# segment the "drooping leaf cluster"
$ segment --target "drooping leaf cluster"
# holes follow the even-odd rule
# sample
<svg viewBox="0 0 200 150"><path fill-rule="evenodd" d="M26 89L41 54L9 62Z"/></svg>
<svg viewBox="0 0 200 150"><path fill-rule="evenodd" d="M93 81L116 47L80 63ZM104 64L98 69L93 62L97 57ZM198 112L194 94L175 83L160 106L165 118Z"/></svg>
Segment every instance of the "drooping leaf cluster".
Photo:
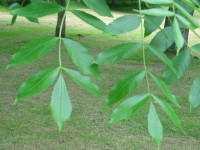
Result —
<svg viewBox="0 0 200 150"><path fill-rule="evenodd" d="M12 58L8 67L29 63L41 57L57 44L59 45L58 51L59 55L59 66L42 71L33 75L26 81L22 85L18 91L16 101L18 102L26 98L37 94L45 90L57 80L52 93L51 104L52 114L60 130L65 120L70 117L72 107L63 75L65 73L75 81L79 85L91 93L97 96L101 95L98 86L94 84L90 78L84 75L89 75L97 79L101 79L98 69L98 65L107 65L127 59L135 55L137 52L142 51L143 56L144 68L137 72L131 72L124 76L113 85L105 102L107 105L111 105L122 100L135 90L142 82L146 82L146 92L131 97L126 99L114 110L111 118L111 122L117 121L125 119L141 108L146 104L149 104L148 125L149 134L152 136L159 147L163 137L163 127L156 109L155 103L159 105L175 126L182 130L181 122L175 112L171 104L180 107L179 103L175 96L169 88L170 85L183 76L190 63L190 51L200 51L200 44L197 44L183 51L180 51L185 42L180 29L188 29L198 37L199 36L195 29L199 28L199 23L189 13L194 10L199 12L200 3L196 0L185 0L181 1L177 0L139 0L139 10L133 10L137 13L120 17L107 25L101 20L95 16L80 10L72 10L71 12L85 22L107 34L112 35L117 35L135 30L141 26L141 42L132 42L114 46L103 51L94 58L89 53L86 47L73 40L59 37L46 37L39 39L35 39L19 50ZM10 9L13 16L13 24L18 16L22 16L38 22L38 18L44 16L60 12L64 10L68 11L68 4L65 8L52 3L48 3L41 1L35 1L26 7L14 6ZM148 52L157 57L166 65L162 77L159 77L149 70L146 64L146 56ZM113 17L105 0L82 0L91 10L102 16ZM200 77L197 77L191 88L189 96L189 101L191 108L199 107L200 103ZM61 53L61 45L63 44L72 61L76 66L80 72L62 66ZM164 52L175 42L177 55L170 60ZM149 77L153 81L164 97L156 96L151 90L151 86L149 82ZM157 30L159 31L148 44L144 44L144 38L150 35ZM165 28L162 27L162 22L167 16L170 20L172 25ZM141 2L147 3L149 9L141 9ZM173 8L168 10L167 8Z"/></svg>

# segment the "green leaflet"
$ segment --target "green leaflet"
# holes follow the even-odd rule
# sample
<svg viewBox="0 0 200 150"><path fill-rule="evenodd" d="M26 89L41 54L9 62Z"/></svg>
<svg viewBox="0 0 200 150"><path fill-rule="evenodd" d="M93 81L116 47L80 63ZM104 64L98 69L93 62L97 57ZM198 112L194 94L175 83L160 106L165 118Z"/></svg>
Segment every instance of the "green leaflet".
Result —
<svg viewBox="0 0 200 150"><path fill-rule="evenodd" d="M19 8L12 10L11 9L11 14L15 16L22 16L26 17L37 18L45 16L56 13L60 12L66 9L65 8L65 7L60 6L54 3L39 3L41 4L35 3L31 3L33 4L30 4L25 7Z"/></svg>
<svg viewBox="0 0 200 150"><path fill-rule="evenodd" d="M149 72L148 73L156 84L157 86L168 99L175 105L179 107L180 107L180 106L174 95L172 93L166 84L160 79L156 76Z"/></svg>
<svg viewBox="0 0 200 150"><path fill-rule="evenodd" d="M181 52L180 52L178 56L176 56L171 60L174 67L179 77L182 77L188 67L190 63L190 53L188 49L185 50ZM164 71L163 74L163 79L165 83L169 85L176 81L177 79L178 81L178 78L176 74L167 66Z"/></svg>
<svg viewBox="0 0 200 150"><path fill-rule="evenodd" d="M157 29L160 29L160 26L163 21L164 17L155 16L151 16L145 15L144 18L144 23L145 33L145 37L149 35ZM164 33L163 31L162 33ZM162 32L162 29L161 30Z"/></svg>
<svg viewBox="0 0 200 150"><path fill-rule="evenodd" d="M87 75L91 75L96 78L99 79L100 79L99 71L98 70L98 66L96 64L92 64L94 61L93 57L91 56L86 48L77 42L70 39L62 38L64 45L70 56L75 65L79 68L82 73Z"/></svg>
<svg viewBox="0 0 200 150"><path fill-rule="evenodd" d="M200 52L200 44L195 44L197 45L193 45L191 48L192 51L195 51Z"/></svg>
<svg viewBox="0 0 200 150"><path fill-rule="evenodd" d="M8 68L12 66L14 66L22 64L26 64L31 62L41 57L51 49L55 45L59 38L55 37L42 37L44 38L37 39L32 41L20 49L17 53L13 55L9 64L7 67Z"/></svg>
<svg viewBox="0 0 200 150"><path fill-rule="evenodd" d="M69 96L67 90L65 82L63 77L61 73L57 81L53 90L51 100L51 104L50 104L53 117L60 131L62 127L62 126L65 120L66 121L70 117L72 110L72 104L71 104Z"/></svg>
<svg viewBox="0 0 200 150"><path fill-rule="evenodd" d="M32 75L28 80L23 83L17 93L16 102L19 102L26 98L33 96L44 91L51 85L52 85L58 74L60 70L60 68L51 68L53 69L48 69L37 73Z"/></svg>
<svg viewBox="0 0 200 150"><path fill-rule="evenodd" d="M109 105L111 105L117 102L126 96L130 93L137 87L138 87L143 80L145 76L145 72L143 70L142 72L132 73L125 76L118 81L112 88L110 92L107 101L106 99L106 104Z"/></svg>
<svg viewBox="0 0 200 150"><path fill-rule="evenodd" d="M87 6L88 7L97 13L102 16L105 16L112 17L112 15L108 6L106 2L106 0L83 0L83 1Z"/></svg>
<svg viewBox="0 0 200 150"><path fill-rule="evenodd" d="M190 106L191 108L195 108L199 106L200 106L200 76L198 76L194 81L192 86L190 90L189 96L189 100Z"/></svg>
<svg viewBox="0 0 200 150"><path fill-rule="evenodd" d="M91 93L96 96L100 96L101 94L98 86L92 82L90 78L87 77L82 75L78 72L70 69L64 68L62 69L78 84L83 88Z"/></svg>
<svg viewBox="0 0 200 150"><path fill-rule="evenodd" d="M182 1L196 11L200 12L200 9L197 7L195 5L191 0L184 0Z"/></svg>
<svg viewBox="0 0 200 150"><path fill-rule="evenodd" d="M118 45L107 49L102 52L96 57L95 62L96 64L101 65L109 64L123 60L131 57L138 52L141 48L141 44L139 43L126 43L124 44Z"/></svg>
<svg viewBox="0 0 200 150"><path fill-rule="evenodd" d="M152 97L160 106L166 114L171 120L175 126L181 129L182 129L181 122L175 112L171 106L167 104L164 100L162 100L154 95L152 95Z"/></svg>
<svg viewBox="0 0 200 150"><path fill-rule="evenodd" d="M114 122L122 120L128 118L130 116L140 108L147 102L149 95L147 94L142 94L144 95L140 95L134 96L126 100L119 105L119 107L114 110L112 114L111 121L109 122Z"/></svg>
<svg viewBox="0 0 200 150"><path fill-rule="evenodd" d="M156 143L158 147L160 147L162 139L163 139L163 128L157 113L155 108L152 102L151 102L149 111L148 116L148 130L150 135L152 136Z"/></svg>
<svg viewBox="0 0 200 150"><path fill-rule="evenodd" d="M141 18L139 16L135 15L126 15L121 17L120 17L115 20L108 25L105 29L105 33L109 34L110 35L117 35L119 34L128 32L134 30L138 28L141 22Z"/></svg>
<svg viewBox="0 0 200 150"><path fill-rule="evenodd" d="M192 23L190 23L187 19L180 15L176 14L177 19L188 29L190 29L199 39L200 37L200 36L195 30L193 27Z"/></svg>
<svg viewBox="0 0 200 150"><path fill-rule="evenodd" d="M178 55L180 51L184 44L184 39L181 32L178 22L175 16L173 23L174 38L176 46L177 46L177 55Z"/></svg>
<svg viewBox="0 0 200 150"><path fill-rule="evenodd" d="M146 15L157 16L165 17L168 16L172 16L176 15L172 12L162 8L154 8L150 9L144 9L140 11L139 12Z"/></svg>
<svg viewBox="0 0 200 150"><path fill-rule="evenodd" d="M150 44L153 48L162 52L164 52L166 50L173 44L174 40L174 35L172 27L167 27L165 28L161 31L158 32L151 41ZM164 31L164 35L163 33ZM166 36L167 34L167 38Z"/></svg>
<svg viewBox="0 0 200 150"><path fill-rule="evenodd" d="M175 5L178 9L190 22L193 26L195 28L199 28L200 26L198 22L187 12L184 8L177 3L175 3Z"/></svg>
<svg viewBox="0 0 200 150"><path fill-rule="evenodd" d="M176 71L173 66L172 63L164 53L158 50L156 50L151 46L149 45L148 47L151 52L155 55L169 67L173 72L177 75Z"/></svg>
<svg viewBox="0 0 200 150"><path fill-rule="evenodd" d="M72 13L87 23L98 29L102 31L104 31L106 27L106 24L98 18L90 14L86 13L82 11L76 10L71 11Z"/></svg>
<svg viewBox="0 0 200 150"><path fill-rule="evenodd" d="M141 0L144 2L151 4L158 4L156 5L163 4L172 4L173 2L173 0Z"/></svg>
<svg viewBox="0 0 200 150"><path fill-rule="evenodd" d="M36 18L27 17L25 18L31 22L35 23L39 23L39 20Z"/></svg>

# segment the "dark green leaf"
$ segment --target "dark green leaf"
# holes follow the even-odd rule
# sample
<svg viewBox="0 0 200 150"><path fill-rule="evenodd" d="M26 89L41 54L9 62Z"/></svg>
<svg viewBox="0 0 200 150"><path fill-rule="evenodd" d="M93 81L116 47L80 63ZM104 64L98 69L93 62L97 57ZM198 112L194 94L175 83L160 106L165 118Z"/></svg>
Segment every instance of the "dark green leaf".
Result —
<svg viewBox="0 0 200 150"><path fill-rule="evenodd" d="M179 26L178 22L176 18L174 18L173 25L174 37L175 43L177 47L177 54L178 56L179 52L183 46L184 44L184 39Z"/></svg>
<svg viewBox="0 0 200 150"><path fill-rule="evenodd" d="M182 77L190 63L190 53L188 49L185 50L179 53L179 55L174 57L172 60L172 63L179 77ZM170 84L171 84L177 80L178 80L178 78L176 74L168 67L167 66L163 73L163 78L165 83L169 85Z"/></svg>
<svg viewBox="0 0 200 150"><path fill-rule="evenodd" d="M145 33L145 37L149 35L157 29L161 28L159 27L163 21L164 17L152 16L145 15L144 18L144 23Z"/></svg>
<svg viewBox="0 0 200 150"><path fill-rule="evenodd" d="M96 78L100 79L99 71L98 70L98 66L96 64L92 64L94 61L93 57L91 56L86 48L77 42L69 39L62 39L64 43L64 45L70 56L75 65L79 68L82 73L89 75L91 75Z"/></svg>
<svg viewBox="0 0 200 150"><path fill-rule="evenodd" d="M100 30L104 31L106 26L106 24L98 18L90 14L86 13L82 11L76 10L74 10L70 12L72 12L72 13L87 23Z"/></svg>
<svg viewBox="0 0 200 150"><path fill-rule="evenodd" d="M158 32L155 37L151 40L150 44L153 48L162 52L164 52L166 50L173 44L174 40L173 28L171 27L167 27L165 28L161 31ZM163 31L165 34L162 33ZM166 37L165 35L166 35L168 36Z"/></svg>
<svg viewBox="0 0 200 150"><path fill-rule="evenodd" d="M139 16L135 15L126 15L124 16L123 16L119 18L118 18L108 25L105 30L106 33L112 35L116 35L127 32L131 31L139 27L139 26L141 22L141 18Z"/></svg>
<svg viewBox="0 0 200 150"><path fill-rule="evenodd" d="M90 78L87 77L82 75L78 72L70 69L63 68L66 73L78 84L83 88L96 96L100 96L101 94L98 86L91 81Z"/></svg>
<svg viewBox="0 0 200 150"><path fill-rule="evenodd" d="M162 61L176 74L176 72L172 64L172 63L164 53L158 50L153 48L153 47L149 45L148 47L150 51Z"/></svg>
<svg viewBox="0 0 200 150"><path fill-rule="evenodd" d="M31 3L33 4L30 4L25 7L15 9L11 11L11 13L12 15L28 17L35 18L37 18L45 16L56 13L60 12L66 9L65 8L65 7L60 6L54 3L39 3L41 4L35 3Z"/></svg>
<svg viewBox="0 0 200 150"><path fill-rule="evenodd" d="M163 100L162 100L154 95L152 95L152 97L160 106L166 114L171 120L174 124L175 126L181 129L182 129L181 122L175 112L174 109Z"/></svg>
<svg viewBox="0 0 200 150"><path fill-rule="evenodd" d="M145 76L145 72L143 70L142 72L132 73L127 75L119 80L112 88L110 92L107 101L106 99L106 104L109 105L111 105L117 102L126 96L130 93L141 83Z"/></svg>
<svg viewBox="0 0 200 150"><path fill-rule="evenodd" d="M20 49L19 52L18 52L12 56L11 60L8 66L9 67L18 65L23 64L29 63L41 57L51 49L55 45L59 38L55 37L42 37L44 38L37 39L32 41Z"/></svg>
<svg viewBox="0 0 200 150"><path fill-rule="evenodd" d="M24 99L35 95L39 93L40 93L48 88L53 83L57 76L59 72L60 68L52 68L54 69L50 69L42 71L38 73L32 75L28 80L24 82L18 91L17 94L16 102L19 102Z"/></svg>
<svg viewBox="0 0 200 150"><path fill-rule="evenodd" d="M189 97L190 107L193 108L200 106L200 76L195 80L194 81L192 87L191 86Z"/></svg>
<svg viewBox="0 0 200 150"><path fill-rule="evenodd" d="M59 78L56 83L52 93L51 102L51 109L53 117L59 129L60 130L61 130L63 123L70 117L72 110L72 104L71 104L69 96L67 90L65 82L63 77L61 73L59 77Z"/></svg>
<svg viewBox="0 0 200 150"><path fill-rule="evenodd" d="M180 106L174 95L172 93L166 84L160 79L154 75L149 72L148 72L151 77L156 84L157 86L168 99L175 105L179 107L180 107Z"/></svg>
<svg viewBox="0 0 200 150"><path fill-rule="evenodd" d="M131 57L138 52L141 48L141 47L140 43L126 43L124 44L115 46L111 48L109 48L100 53L96 58L95 63L101 65L109 64L123 60Z"/></svg>
<svg viewBox="0 0 200 150"><path fill-rule="evenodd" d="M119 105L119 107L114 110L112 114L111 121L112 122L114 122L122 120L128 118L130 116L140 108L147 102L149 95L147 94L142 94L144 95L140 95L134 96L126 100Z"/></svg>
<svg viewBox="0 0 200 150"><path fill-rule="evenodd" d="M157 113L155 108L153 104L151 102L150 107L150 108L148 116L148 130L150 135L152 136L156 143L159 148L161 143L161 142L163 138L163 128Z"/></svg>
<svg viewBox="0 0 200 150"><path fill-rule="evenodd" d="M105 16L112 17L112 15L108 6L106 0L83 0L83 1L87 6L88 7L97 13L102 16Z"/></svg>
<svg viewBox="0 0 200 150"><path fill-rule="evenodd" d="M35 23L39 23L39 20L36 18L26 17L28 21L29 20L31 22Z"/></svg>
<svg viewBox="0 0 200 150"><path fill-rule="evenodd" d="M11 21L11 25L14 25L17 19L17 16L13 16Z"/></svg>

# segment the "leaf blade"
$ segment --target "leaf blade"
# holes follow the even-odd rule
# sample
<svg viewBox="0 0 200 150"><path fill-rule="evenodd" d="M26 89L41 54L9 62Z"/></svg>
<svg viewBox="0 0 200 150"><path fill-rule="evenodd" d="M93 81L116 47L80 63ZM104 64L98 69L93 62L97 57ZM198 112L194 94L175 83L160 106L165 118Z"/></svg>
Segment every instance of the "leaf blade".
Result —
<svg viewBox="0 0 200 150"><path fill-rule="evenodd" d="M112 114L111 121L109 122L114 122L119 121L125 119L131 115L144 105L147 101L149 96L148 94L142 94L144 95L140 95L134 96L126 100L119 105L119 107L114 110Z"/></svg>
<svg viewBox="0 0 200 150"><path fill-rule="evenodd" d="M51 98L51 103L50 105L53 117L59 129L60 132L63 125L63 123L70 117L72 110L72 105L70 101L69 95L68 94L66 85L63 77L61 73L54 87Z"/></svg>
<svg viewBox="0 0 200 150"><path fill-rule="evenodd" d="M160 147L162 139L163 139L163 128L157 113L155 108L153 104L152 103L151 101L149 112L148 115L148 130L150 135L152 136L156 143L158 147Z"/></svg>
<svg viewBox="0 0 200 150"><path fill-rule="evenodd" d="M89 92L96 96L101 96L101 93L98 86L92 82L90 78L87 77L82 75L78 72L70 69L64 68L63 69L76 83Z"/></svg>
<svg viewBox="0 0 200 150"><path fill-rule="evenodd" d="M190 106L191 108L195 108L199 106L200 106L200 76L198 76L193 82L193 83L190 90L189 96L189 100Z"/></svg>
<svg viewBox="0 0 200 150"><path fill-rule="evenodd" d="M141 46L139 43L126 43L124 44L118 45L111 48L109 48L105 50L99 54L98 55L95 60L95 63L100 65L104 65L109 64L123 60L128 58L132 56L137 52L140 50Z"/></svg>
<svg viewBox="0 0 200 150"><path fill-rule="evenodd" d="M17 93L16 102L19 102L26 98L33 96L39 93L40 93L45 90L51 85L52 85L57 76L59 72L60 68L51 68L53 69L48 69L37 73L32 75L29 79L22 84Z"/></svg>
<svg viewBox="0 0 200 150"><path fill-rule="evenodd" d="M141 82L142 82L144 78L146 73L143 70L142 72L132 73L127 75L119 80L112 88L110 92L107 101L106 99L106 104L109 105L111 105L117 102L126 96L131 92L137 87L138 87Z"/></svg>
<svg viewBox="0 0 200 150"><path fill-rule="evenodd" d="M26 64L36 60L43 56L45 54L55 45L58 40L58 38L56 37L44 37L39 39L33 40L29 43L20 49L19 52L18 52L12 56L11 60L7 68L18 65L22 64Z"/></svg>
<svg viewBox="0 0 200 150"><path fill-rule="evenodd" d="M106 33L110 35L117 35L119 34L128 32L134 30L138 28L141 22L141 18L136 15L127 15L120 17L115 20L106 26L105 30L105 34Z"/></svg>

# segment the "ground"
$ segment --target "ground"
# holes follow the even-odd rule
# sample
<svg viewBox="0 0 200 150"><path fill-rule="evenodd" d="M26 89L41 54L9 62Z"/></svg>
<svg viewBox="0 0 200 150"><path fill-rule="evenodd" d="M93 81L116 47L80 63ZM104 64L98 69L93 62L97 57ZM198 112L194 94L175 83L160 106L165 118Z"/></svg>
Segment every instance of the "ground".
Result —
<svg viewBox="0 0 200 150"><path fill-rule="evenodd" d="M11 17L5 12L0 12L0 107L0 149L6 150L11 149L21 150L34 149L56 149L60 150L64 149L71 150L153 150L157 148L147 131L147 121L148 105L128 119L117 123L109 124L110 115L114 109L118 104L111 107L104 106L104 101L112 85L122 76L131 71L143 70L142 58L140 54L128 60L111 65L99 67L102 75L102 81L98 81L94 80L101 88L103 96L99 98L93 96L86 92L67 77L65 78L73 106L73 112L71 118L65 123L61 132L59 132L52 118L49 106L52 89L52 87L43 93L28 99L16 105L14 103L16 92L20 85L32 74L46 68L53 67L58 65L58 51L57 47L53 48L45 57L33 63L5 70L11 56L32 39L41 37L54 35L56 20L56 16L54 15L40 19L40 24L33 24L28 22L24 19L20 18L14 26L9 25ZM189 113L188 92L194 78L200 74L200 60L196 59L192 59L191 65L183 78L171 86L171 89L178 99L181 105L180 109L174 108L182 121L186 134L182 133L179 129L175 128L171 122L162 111L158 109L164 128L164 140L160 149L167 150L199 150L200 146L200 109L198 108ZM78 41L89 49L90 53L95 56L103 50L112 46L131 41L139 41L140 36L139 29L133 32L114 37L106 35L84 23L69 12L67 23L67 37L72 39ZM160 75L165 66L157 58L148 58L148 69ZM63 61L64 65L70 68L76 69L63 49ZM145 84L142 84L132 95L146 92ZM199 41L191 34L190 37L190 45ZM162 96L151 82L151 91ZM122 13L114 12L115 18L123 15ZM108 23L114 19L101 18ZM147 42L153 37L150 37L145 41Z"/></svg>

